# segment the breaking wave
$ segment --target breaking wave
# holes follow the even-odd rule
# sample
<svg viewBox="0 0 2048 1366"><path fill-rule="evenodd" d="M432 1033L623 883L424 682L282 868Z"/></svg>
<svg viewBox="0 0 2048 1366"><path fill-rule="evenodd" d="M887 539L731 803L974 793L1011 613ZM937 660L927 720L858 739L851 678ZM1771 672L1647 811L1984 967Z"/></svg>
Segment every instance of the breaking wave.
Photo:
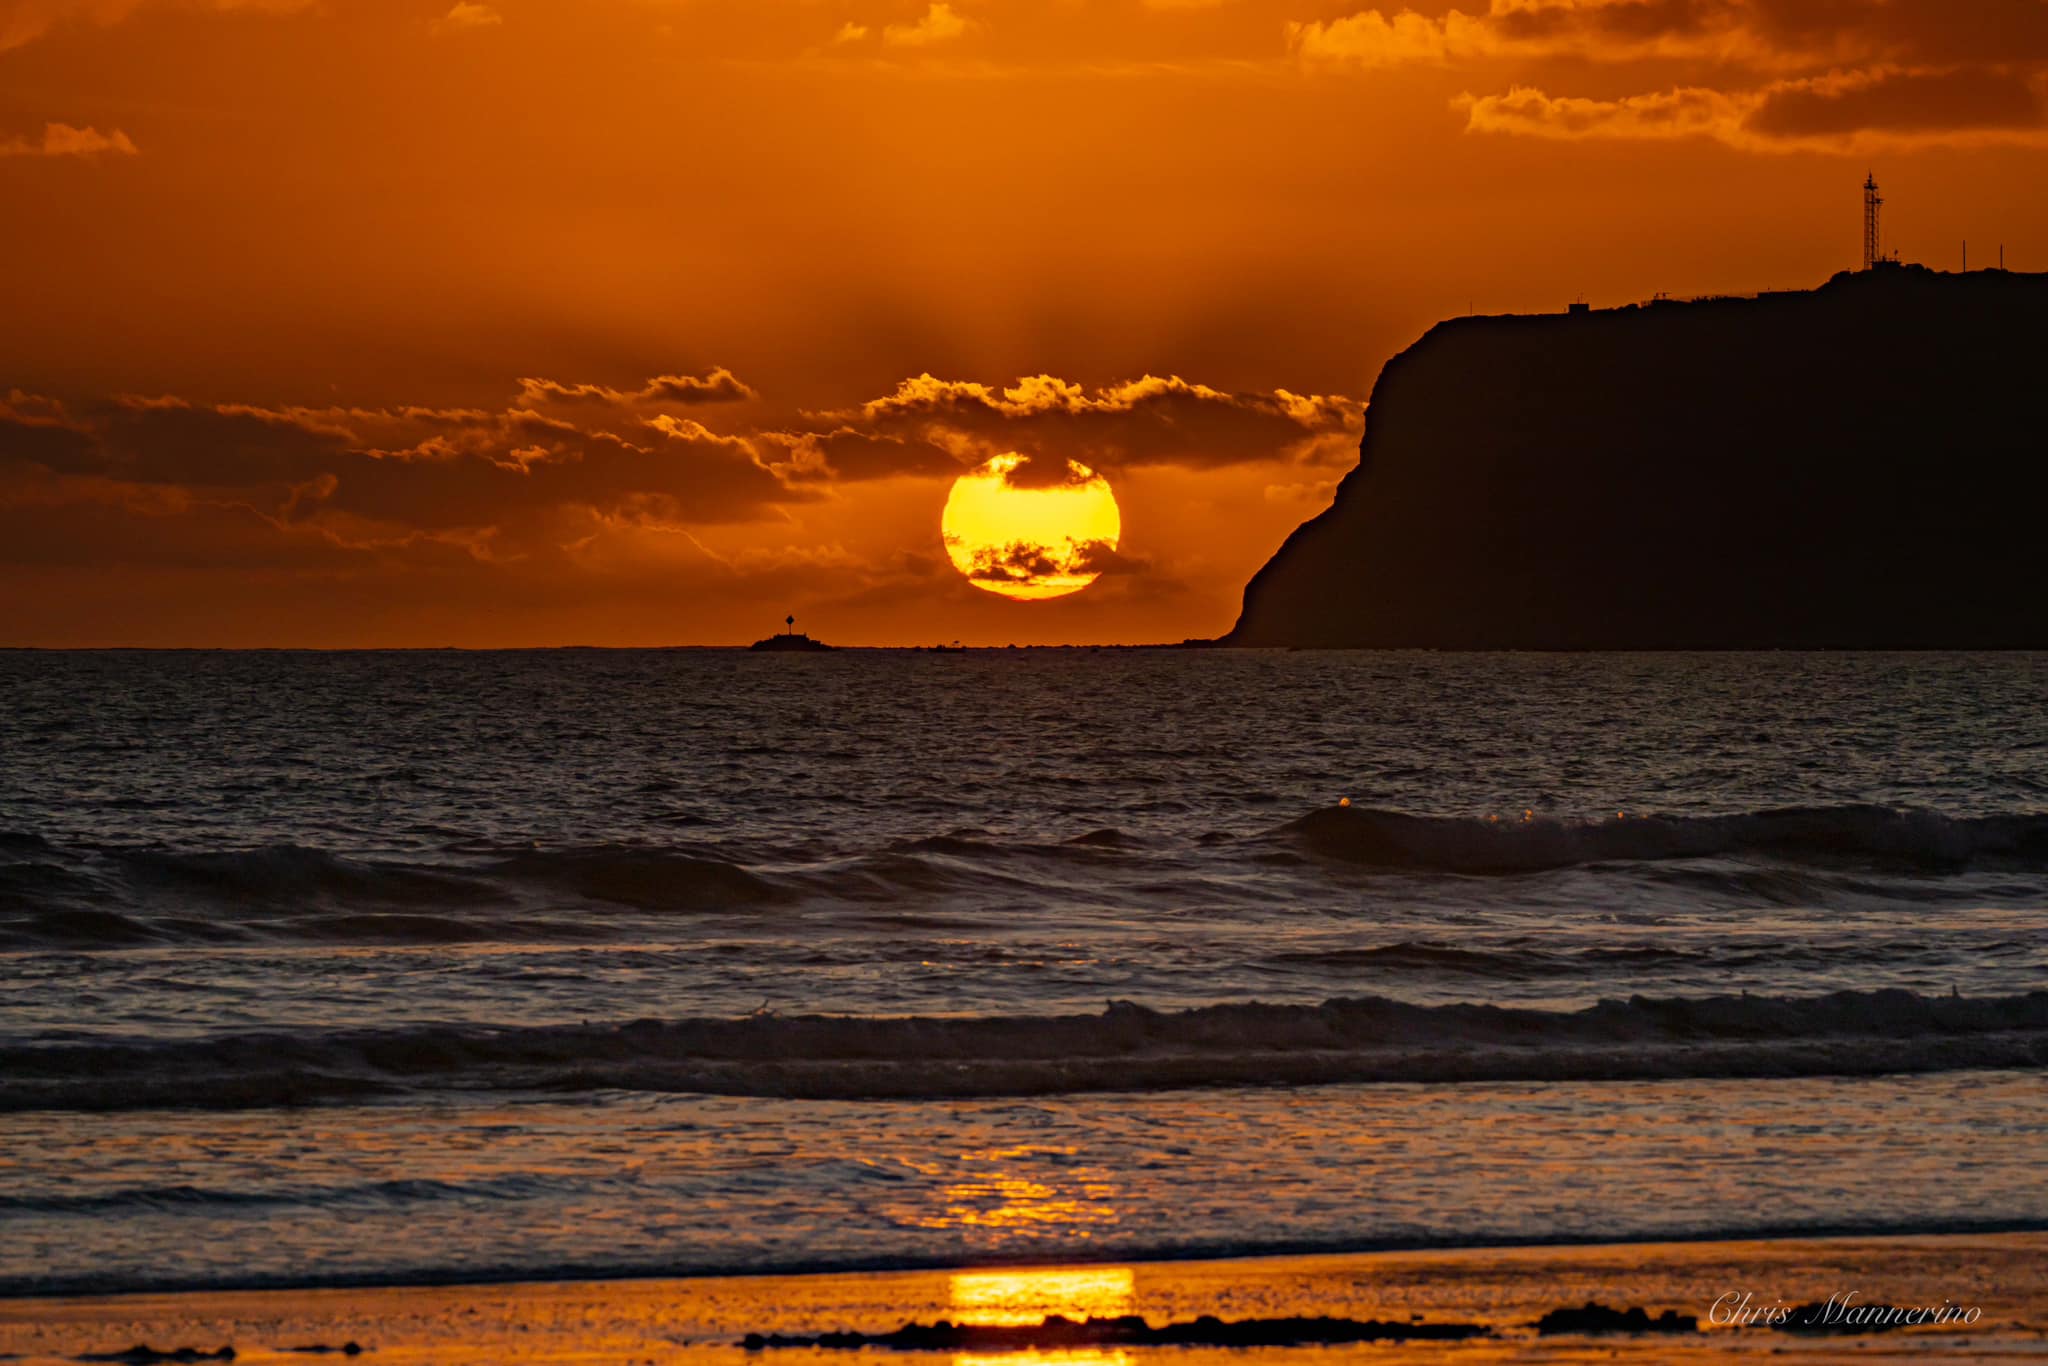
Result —
<svg viewBox="0 0 2048 1366"><path fill-rule="evenodd" d="M1986 871L2031 897L2048 865L2048 814L1953 817L1872 805L1767 810L1719 816L1628 816L1605 820L1485 820L1352 807L1324 808L1261 834L1160 842L1105 827L1067 840L1007 840L973 829L843 849L637 844L506 848L463 842L406 857L350 854L286 844L238 850L67 849L34 835L0 831L0 950L132 948L163 944L573 942L659 934L662 917L760 914L788 906L877 908L911 917L943 905L1093 904L1117 886L1140 908L1195 899L1244 906L1295 905L1351 873L1468 877L1538 874L1599 867L1654 897L1712 896L1737 905L1817 905L1842 896L1872 896L1905 903L1954 897L1950 876ZM1449 957L1421 955L1417 965L1457 970Z"/></svg>
<svg viewBox="0 0 2048 1366"><path fill-rule="evenodd" d="M789 899L794 893L730 861L699 851L629 845L493 852L455 864L429 864L346 856L291 844L217 853L117 849L66 852L41 841L0 841L0 949L137 947L155 944L293 940L321 942L449 943L494 940L588 939L602 933L601 921L554 912L716 913L746 910Z"/></svg>
<svg viewBox="0 0 2048 1366"><path fill-rule="evenodd" d="M1309 1005L1241 1003L1165 1012L1121 1001L1094 1015L942 1017L747 1016L521 1028L432 1025L347 1032L262 1032L169 1042L105 1041L0 1045L0 1111L263 1107L448 1092L580 1092L616 1090L855 1100L998 1096L1239 1086L1868 1075L2048 1065L2048 992L1966 999L1885 990L1795 997L1628 998L1573 1011L1475 1005L1421 1006L1369 995Z"/></svg>

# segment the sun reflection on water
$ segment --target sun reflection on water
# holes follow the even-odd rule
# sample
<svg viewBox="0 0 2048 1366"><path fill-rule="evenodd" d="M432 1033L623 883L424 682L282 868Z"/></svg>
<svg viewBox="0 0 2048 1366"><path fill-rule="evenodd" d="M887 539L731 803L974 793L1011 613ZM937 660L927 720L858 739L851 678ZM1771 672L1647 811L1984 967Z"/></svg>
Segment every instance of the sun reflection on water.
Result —
<svg viewBox="0 0 2048 1366"><path fill-rule="evenodd" d="M1119 1221L1118 1192L1102 1169L1079 1160L1072 1146L1022 1145L1012 1147L968 1149L947 1160L899 1159L921 1174L945 1180L943 1208L904 1211L903 1222L930 1229L976 1228L1000 1231L1026 1241L1051 1232L1082 1240Z"/></svg>

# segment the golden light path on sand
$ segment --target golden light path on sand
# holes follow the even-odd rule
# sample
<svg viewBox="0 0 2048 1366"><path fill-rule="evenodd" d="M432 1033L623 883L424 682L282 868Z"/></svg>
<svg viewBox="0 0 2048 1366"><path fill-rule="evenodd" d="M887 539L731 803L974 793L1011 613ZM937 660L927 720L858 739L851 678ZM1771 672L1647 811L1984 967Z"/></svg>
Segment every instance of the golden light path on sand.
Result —
<svg viewBox="0 0 2048 1366"><path fill-rule="evenodd" d="M618 1366L876 1366L897 1353L744 1352L737 1343L746 1332L811 1333L838 1327L873 1333L943 1318L1135 1312L1157 1325L1213 1314L1227 1319L1304 1315L1481 1322L1495 1335L1460 1343L1390 1344L1372 1350L1144 1348L933 1356L942 1366L1281 1366L1358 1361L1490 1366L1529 1361L1665 1366L1670 1362L1829 1366L1846 1359L1904 1362L1947 1351L1972 1360L2038 1359L2048 1338L2048 1290L2038 1272L2048 1254L2048 1233L2025 1233L1476 1249L997 1270L757 1275L687 1279L134 1295L56 1300L0 1300L0 1350L24 1366L73 1366L83 1353L118 1353L140 1341L163 1348L235 1346L237 1366L301 1366L315 1359L294 1346L359 1342L379 1366ZM1708 1324L1695 1340L1619 1337L1538 1342L1529 1325L1546 1310L1593 1300L1702 1314L1732 1287L1793 1304L1855 1289L1868 1302L1981 1305L1983 1321L1966 1332L1911 1328L1877 1338L1804 1340L1768 1330Z"/></svg>
<svg viewBox="0 0 2048 1366"><path fill-rule="evenodd" d="M1120 1316L1131 1312L1135 1287L1135 1271L1126 1267L977 1271L952 1274L950 1285L951 1301L957 1322L1006 1326L1034 1324L1055 1313L1073 1319Z"/></svg>
<svg viewBox="0 0 2048 1366"><path fill-rule="evenodd" d="M952 1315L956 1322L1008 1326L1037 1324L1053 1314L1077 1320L1093 1317L1114 1317L1132 1313L1135 1300L1135 1271L1129 1267L1103 1267L962 1272L950 1276ZM1124 1350L1081 1349L993 1354L955 1354L951 1366L1126 1366L1130 1356Z"/></svg>
<svg viewBox="0 0 2048 1366"><path fill-rule="evenodd" d="M987 591L1022 600L1048 599L1074 593L1094 582L1122 539L1120 511L1107 480L1077 462L1065 461L1054 479L1045 479L1021 453L1000 454L956 479L942 515L942 534L950 561L970 582Z"/></svg>

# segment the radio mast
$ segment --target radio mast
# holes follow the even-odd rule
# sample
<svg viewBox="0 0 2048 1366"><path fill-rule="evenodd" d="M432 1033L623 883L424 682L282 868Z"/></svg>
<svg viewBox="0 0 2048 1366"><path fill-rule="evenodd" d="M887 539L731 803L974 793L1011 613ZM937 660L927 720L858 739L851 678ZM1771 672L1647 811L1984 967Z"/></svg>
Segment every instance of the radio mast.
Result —
<svg viewBox="0 0 2048 1366"><path fill-rule="evenodd" d="M1881 260L1880 213L1883 202L1873 173L1869 173L1864 184L1864 239L1862 268L1866 271L1870 270Z"/></svg>

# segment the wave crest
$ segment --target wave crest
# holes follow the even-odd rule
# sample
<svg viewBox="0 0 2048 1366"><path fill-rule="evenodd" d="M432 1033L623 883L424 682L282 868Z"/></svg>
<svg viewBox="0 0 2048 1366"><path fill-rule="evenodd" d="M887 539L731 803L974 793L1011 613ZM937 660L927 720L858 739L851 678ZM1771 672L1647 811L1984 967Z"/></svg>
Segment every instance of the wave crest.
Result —
<svg viewBox="0 0 2048 1366"><path fill-rule="evenodd" d="M1316 1005L1240 1003L1169 1012L1117 1001L1099 1015L947 1017L756 1016L523 1028L428 1025L381 1031L247 1034L165 1043L127 1041L0 1047L0 1112L31 1109L240 1108L440 1091L644 1091L859 1100L1020 1095L1219 1086L1863 1075L2048 1065L2048 991L1993 998L1944 998L1887 990L1804 997L1627 998L1575 1011L1471 1005L1420 1006L1380 997L1339 998Z"/></svg>
<svg viewBox="0 0 2048 1366"><path fill-rule="evenodd" d="M492 940L581 940L603 933L589 912L615 908L657 913L713 913L748 909L788 899L797 894L733 862L690 850L631 845L488 852L477 862L428 864L346 855L292 844L231 851L60 850L39 840L10 862L0 842L0 949L129 947L152 944L285 940L328 942L453 943Z"/></svg>

